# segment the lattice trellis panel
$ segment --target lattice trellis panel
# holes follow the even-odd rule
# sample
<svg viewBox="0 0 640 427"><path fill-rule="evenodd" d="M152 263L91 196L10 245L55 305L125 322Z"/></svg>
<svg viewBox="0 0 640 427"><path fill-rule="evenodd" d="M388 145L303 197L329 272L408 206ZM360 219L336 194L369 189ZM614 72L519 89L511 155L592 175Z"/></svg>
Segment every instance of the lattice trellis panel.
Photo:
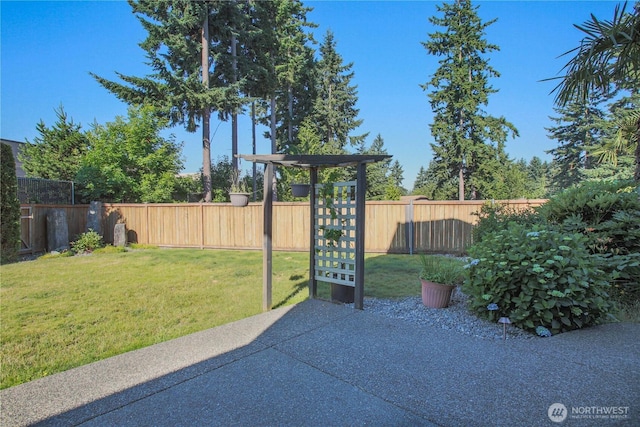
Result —
<svg viewBox="0 0 640 427"><path fill-rule="evenodd" d="M356 181L329 184L315 184L315 213L314 217L315 241L315 279L320 281L350 286L355 286L355 271L356 209Z"/></svg>

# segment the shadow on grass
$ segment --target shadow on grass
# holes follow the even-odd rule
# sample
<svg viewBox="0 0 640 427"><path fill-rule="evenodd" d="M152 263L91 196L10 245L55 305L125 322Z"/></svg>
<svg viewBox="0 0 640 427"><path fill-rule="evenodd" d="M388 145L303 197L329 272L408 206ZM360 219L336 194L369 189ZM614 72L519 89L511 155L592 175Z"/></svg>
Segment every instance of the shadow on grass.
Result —
<svg viewBox="0 0 640 427"><path fill-rule="evenodd" d="M273 309L277 309L277 308L291 304L293 299L300 293L308 289L308 284L309 284L308 280L303 280L295 284L293 290L287 295L286 295L284 299L274 305L273 304ZM291 276L290 280L298 280L304 277L301 275L295 275Z"/></svg>
<svg viewBox="0 0 640 427"><path fill-rule="evenodd" d="M421 288L418 276L421 269L419 255L393 254L368 254L365 260L365 282L364 291L365 297L388 299L405 298L420 295ZM308 289L308 281L305 276L297 274L291 276L289 280L301 280L294 285L293 291L272 307L277 308L293 303L297 296ZM326 301L331 301L330 282L317 281L317 298Z"/></svg>

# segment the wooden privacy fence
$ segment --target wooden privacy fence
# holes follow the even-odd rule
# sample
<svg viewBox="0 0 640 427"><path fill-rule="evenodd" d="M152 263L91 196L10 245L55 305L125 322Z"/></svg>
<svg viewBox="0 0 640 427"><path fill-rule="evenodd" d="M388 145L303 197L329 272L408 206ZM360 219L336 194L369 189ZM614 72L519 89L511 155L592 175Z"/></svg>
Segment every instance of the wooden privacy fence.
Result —
<svg viewBox="0 0 640 427"><path fill-rule="evenodd" d="M119 222L126 223L128 242L168 247L238 249L262 249L262 237L263 211L261 203L251 203L242 209L225 203L175 204L104 204L102 213L104 238L107 243L112 243L114 226ZM372 201L366 203L366 221L365 238L366 252L401 253L429 252L440 253L463 253L472 241L472 229L478 218L474 215L486 201L421 201ZM275 202L273 208L273 248L277 250L309 251L309 203ZM86 229L88 205L21 205L31 208L31 226L32 252L46 251L46 215L49 209L60 208L66 211L69 230L69 238L73 240ZM518 209L539 206L547 200L511 200L494 202Z"/></svg>

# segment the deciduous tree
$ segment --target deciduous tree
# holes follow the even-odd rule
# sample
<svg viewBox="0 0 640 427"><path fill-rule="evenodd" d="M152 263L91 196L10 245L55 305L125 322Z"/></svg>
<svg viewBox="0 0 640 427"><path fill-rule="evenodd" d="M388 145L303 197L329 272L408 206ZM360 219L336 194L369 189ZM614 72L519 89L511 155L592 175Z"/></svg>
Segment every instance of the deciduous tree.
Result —
<svg viewBox="0 0 640 427"><path fill-rule="evenodd" d="M77 176L77 181L80 185L80 192L86 199L119 202L171 202L176 180L176 176L182 167L180 146L174 142L173 135L168 140L160 136L160 131L168 125L166 120L159 117L151 107L134 108L130 106L128 118L119 117L105 125L95 124L88 134L91 146L84 158Z"/></svg>

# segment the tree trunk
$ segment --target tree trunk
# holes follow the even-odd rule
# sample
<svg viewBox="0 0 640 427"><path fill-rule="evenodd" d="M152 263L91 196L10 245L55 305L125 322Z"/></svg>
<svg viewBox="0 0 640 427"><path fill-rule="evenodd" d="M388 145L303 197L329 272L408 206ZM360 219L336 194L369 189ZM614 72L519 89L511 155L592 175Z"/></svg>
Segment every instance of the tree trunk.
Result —
<svg viewBox="0 0 640 427"><path fill-rule="evenodd" d="M293 126L292 122L293 118L293 98L292 87L289 83L287 93L288 91L288 142L290 147L293 142Z"/></svg>
<svg viewBox="0 0 640 427"><path fill-rule="evenodd" d="M255 155L256 153L256 128L255 105L255 101L252 101L251 106L252 135L252 154ZM256 162L253 162L253 168L252 172L253 180L253 201L256 202L257 188L257 166Z"/></svg>
<svg viewBox="0 0 640 427"><path fill-rule="evenodd" d="M637 123L636 138L635 161L635 168L634 179L636 182L640 182L640 119L638 119Z"/></svg>
<svg viewBox="0 0 640 427"><path fill-rule="evenodd" d="M464 189L465 189L464 176L464 168L463 164L460 165L459 174L459 183L458 187L459 195L459 200L461 201L465 200Z"/></svg>
<svg viewBox="0 0 640 427"><path fill-rule="evenodd" d="M270 122L271 144L271 151L273 155L277 153L276 124L276 95L272 94L270 101L270 105L271 115ZM272 185L273 195L273 200L276 201L277 199L277 186L276 169L274 168Z"/></svg>
<svg viewBox="0 0 640 427"><path fill-rule="evenodd" d="M203 120L202 127L203 161L203 189L205 202L211 202L212 198L211 169L210 134L210 106L205 106L202 113ZM209 87L209 40L208 17L208 10L204 19L202 31L202 51L201 55L202 63L202 83L206 91Z"/></svg>
<svg viewBox="0 0 640 427"><path fill-rule="evenodd" d="M237 157L238 151L238 119L237 112L234 110L232 113L232 163L234 175L240 178L238 159ZM237 83L237 59L236 42L236 38L235 34L231 34L231 39L232 68L232 82L233 84Z"/></svg>

